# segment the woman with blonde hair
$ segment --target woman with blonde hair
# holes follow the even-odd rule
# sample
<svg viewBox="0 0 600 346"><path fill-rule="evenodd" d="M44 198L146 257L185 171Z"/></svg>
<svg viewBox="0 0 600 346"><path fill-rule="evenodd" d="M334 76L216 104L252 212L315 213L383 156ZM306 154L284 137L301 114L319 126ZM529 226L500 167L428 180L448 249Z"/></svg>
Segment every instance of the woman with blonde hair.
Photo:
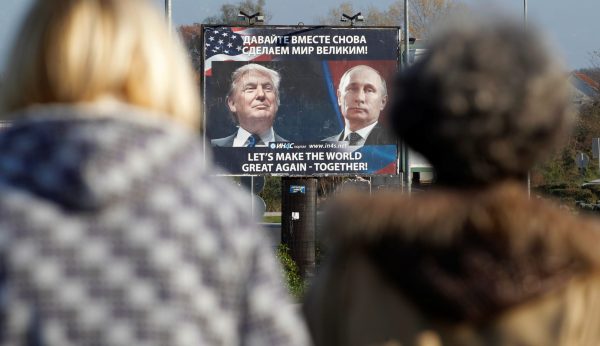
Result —
<svg viewBox="0 0 600 346"><path fill-rule="evenodd" d="M308 343L304 330L279 281L280 272L267 245L259 238L239 192L215 176L196 134L199 126L199 95L184 50L171 36L162 18L147 1L137 0L35 0L18 35L9 62L0 101L0 116L13 124L0 135L0 345L239 345L300 345Z"/></svg>
<svg viewBox="0 0 600 346"><path fill-rule="evenodd" d="M395 106L390 115L396 132L407 144L424 155L434 167L438 182L431 190L409 197L394 192L372 197L350 196L336 204L330 215L327 229L331 231L332 246L327 263L323 265L304 306L316 345L417 345L424 346L455 345L600 346L600 225L597 221L580 218L539 199L530 199L524 185L528 170L568 132L570 123L566 75L534 28L523 31L519 23L488 18L471 18L450 25L434 39L424 57L400 75L396 85Z"/></svg>

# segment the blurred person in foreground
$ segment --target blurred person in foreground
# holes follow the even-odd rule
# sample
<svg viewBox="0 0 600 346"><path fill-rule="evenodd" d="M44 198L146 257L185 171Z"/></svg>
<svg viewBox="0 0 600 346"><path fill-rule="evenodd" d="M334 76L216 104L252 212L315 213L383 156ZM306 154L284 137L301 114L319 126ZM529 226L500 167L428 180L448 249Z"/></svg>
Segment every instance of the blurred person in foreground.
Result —
<svg viewBox="0 0 600 346"><path fill-rule="evenodd" d="M0 137L0 345L306 345L306 334L280 283L280 273L269 246L262 242L238 191L214 176L215 171L203 159L203 150L196 134L200 108L192 72L182 47L172 38L164 22L149 2L138 0L38 0L32 5L19 34L9 62L1 103L1 117L15 121Z"/></svg>
<svg viewBox="0 0 600 346"><path fill-rule="evenodd" d="M372 197L348 196L335 204L326 223L332 240L328 261L323 267L306 300L304 307L315 343L323 345L600 345L600 225L596 222L577 217L547 202L529 198L523 182L531 166L567 133L570 127L566 74L556 62L540 36L531 28L525 32L513 23L491 19L472 19L450 26L433 40L427 55L399 77L397 100L391 115L397 134L433 164L439 183L435 190L409 197L392 192Z"/></svg>

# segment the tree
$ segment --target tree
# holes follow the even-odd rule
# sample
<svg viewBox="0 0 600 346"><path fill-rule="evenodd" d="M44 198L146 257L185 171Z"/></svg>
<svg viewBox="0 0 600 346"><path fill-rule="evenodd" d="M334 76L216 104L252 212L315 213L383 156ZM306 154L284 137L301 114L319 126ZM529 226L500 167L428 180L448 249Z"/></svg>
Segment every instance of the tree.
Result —
<svg viewBox="0 0 600 346"><path fill-rule="evenodd" d="M591 103L582 105L578 110L573 130L567 141L551 156L531 170L531 183L535 190L544 195L548 195L559 199L563 205L574 206L577 200L587 203L596 203L600 198L600 190L593 188L581 189L581 185L584 181L598 178L598 160L590 160L588 168L583 172L579 171L576 161L577 154L582 152L592 156L591 150L592 138L600 136L600 102L596 101Z"/></svg>
<svg viewBox="0 0 600 346"><path fill-rule="evenodd" d="M203 22L206 24L243 24L245 20L241 21L238 18L238 14L241 10L250 15L259 12L264 16L266 24L271 19L271 15L266 11L265 4L265 0L243 0L235 4L225 4L221 6L220 14L205 18Z"/></svg>
<svg viewBox="0 0 600 346"><path fill-rule="evenodd" d="M600 50L595 50L588 53L589 62L590 64L588 68L583 68L576 71L577 72L583 73L591 78L596 82L600 83Z"/></svg>
<svg viewBox="0 0 600 346"><path fill-rule="evenodd" d="M589 57L589 61L592 68L600 68L600 50L595 50L593 51L588 53Z"/></svg>
<svg viewBox="0 0 600 346"><path fill-rule="evenodd" d="M183 25L178 27L178 31L184 44L186 48L193 66L194 70L196 73L196 80L199 81L200 73L202 73L202 66L201 62L203 51L203 47L201 39L201 25L197 23L189 25Z"/></svg>
<svg viewBox="0 0 600 346"><path fill-rule="evenodd" d="M409 27L411 36L423 39L428 37L433 26L447 16L453 13L467 10L466 6L457 0L409 0ZM365 25L372 26L402 26L404 22L404 1L400 0L396 0L386 10L380 10L372 6L368 7L365 11L361 11L365 18ZM328 11L325 17L321 17L317 20L322 24L329 25L340 25L339 19L344 12L350 16L360 11L352 6L350 2L344 2L339 6Z"/></svg>
<svg viewBox="0 0 600 346"><path fill-rule="evenodd" d="M323 16L317 18L318 23L325 25L339 25L340 23L339 19L340 19L343 13L349 15L353 15L358 12L350 2L343 2L339 6L330 8L327 13Z"/></svg>
<svg viewBox="0 0 600 346"><path fill-rule="evenodd" d="M446 16L453 13L463 11L466 9L465 5L452 0L419 0L412 2L409 8L410 12L410 19L411 32L417 37L427 37L430 33L431 29Z"/></svg>

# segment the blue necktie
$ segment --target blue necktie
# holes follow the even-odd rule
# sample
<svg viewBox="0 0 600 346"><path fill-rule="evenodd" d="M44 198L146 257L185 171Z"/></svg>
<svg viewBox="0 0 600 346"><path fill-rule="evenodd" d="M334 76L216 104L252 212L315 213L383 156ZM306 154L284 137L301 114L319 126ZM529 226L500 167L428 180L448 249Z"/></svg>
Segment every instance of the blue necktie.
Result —
<svg viewBox="0 0 600 346"><path fill-rule="evenodd" d="M252 136L248 138L248 142L247 147L254 147L259 143L261 142L261 137L256 134L252 134Z"/></svg>

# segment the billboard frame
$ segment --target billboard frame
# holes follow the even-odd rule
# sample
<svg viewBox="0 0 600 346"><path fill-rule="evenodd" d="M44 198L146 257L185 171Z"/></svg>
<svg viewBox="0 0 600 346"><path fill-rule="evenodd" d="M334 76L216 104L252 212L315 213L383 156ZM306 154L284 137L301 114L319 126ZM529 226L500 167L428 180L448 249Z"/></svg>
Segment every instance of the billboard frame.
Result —
<svg viewBox="0 0 600 346"><path fill-rule="evenodd" d="M394 69L393 74L399 71L402 64L402 46L401 48L402 37L401 28L397 26L355 26L351 27L345 26L325 26L303 25L262 25L258 26L234 25L222 25L218 24L204 25L201 25L201 34L200 38L202 43L201 64L202 68L199 72L200 88L203 102L202 117L204 126L202 130L203 134L205 148L210 145L207 122L209 108L206 103L210 101L210 96L207 90L207 77L205 73L207 61L206 38L205 34L208 29L217 30L221 28L237 28L269 31L270 30L287 30L291 31L286 35L296 35L303 34L317 30L340 30L347 33L354 33L368 30L371 31L381 30L394 32L396 36L394 43L394 58L387 61L393 61ZM339 172L311 173L293 172L295 173L281 172L242 172L236 171L220 175L239 176L267 176L300 177L345 176L354 176L399 175L404 173L406 169L403 164L405 160L405 147L401 140L397 140L392 144L395 148L394 168L393 172L388 171L384 173L370 172L351 172L345 171ZM349 62L362 60L358 59L337 59L341 61ZM213 160L220 153L214 153L215 149L213 149ZM376 59L370 60L368 56L364 61L379 61ZM330 60L322 59L323 63ZM388 147L392 145L384 145L381 147ZM259 63L265 63L259 59Z"/></svg>

